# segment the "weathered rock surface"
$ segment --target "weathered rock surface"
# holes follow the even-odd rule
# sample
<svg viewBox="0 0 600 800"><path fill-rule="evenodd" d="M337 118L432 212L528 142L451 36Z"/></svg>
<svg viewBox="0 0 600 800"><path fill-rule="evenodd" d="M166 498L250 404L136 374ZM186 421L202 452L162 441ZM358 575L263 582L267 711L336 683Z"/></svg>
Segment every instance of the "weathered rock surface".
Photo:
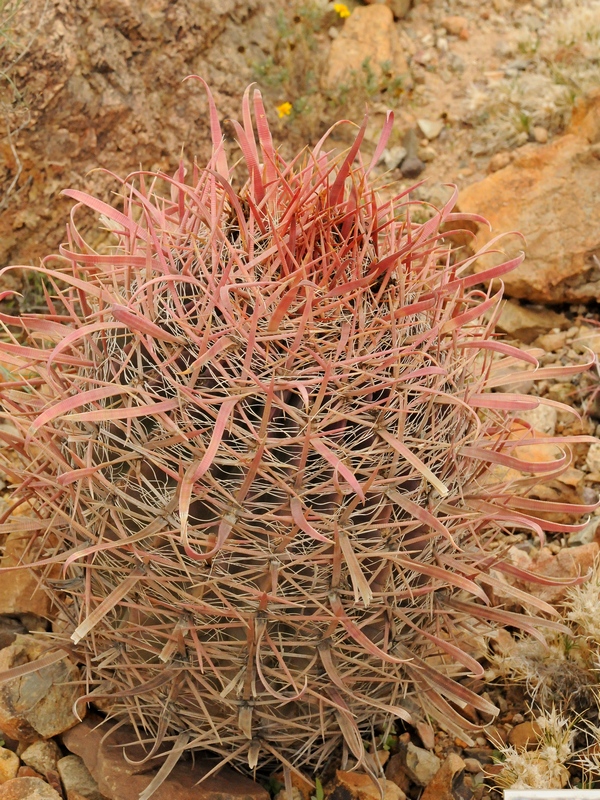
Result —
<svg viewBox="0 0 600 800"><path fill-rule="evenodd" d="M270 55L277 35L275 16L282 5L274 0L133 0L83 0L74 4L58 0L27 0L11 21L11 36L3 46L4 71L17 56L21 58L10 74L25 101L10 108L6 121L14 131L25 123L12 143L3 133L0 143L0 204L6 204L0 215L0 264L38 264L39 258L55 250L64 237L65 220L72 203L59 195L65 186L102 194L110 201L115 184L93 168L105 167L123 175L142 167L175 171L182 148L201 163L210 153L209 121L203 91L197 82L181 83L186 76L197 73L210 82L223 119L237 114L240 95L253 78L253 66ZM92 216L81 214L82 228L90 227ZM10 273L3 278L3 288L9 288ZM14 190L7 194L16 176Z"/></svg>
<svg viewBox="0 0 600 800"><path fill-rule="evenodd" d="M13 779L17 776L20 765L20 759L14 752L4 747L0 747L0 784L2 784L9 780Z"/></svg>
<svg viewBox="0 0 600 800"><path fill-rule="evenodd" d="M554 556L541 550L540 555L533 567L533 571L544 576L563 580L571 578L584 577L592 568L600 550L599 546L595 541L588 544L563 549ZM534 592L537 596L549 603L558 603L565 595L569 586L530 586L530 591Z"/></svg>
<svg viewBox="0 0 600 800"><path fill-rule="evenodd" d="M426 787L421 797L421 800L454 800L453 787L458 780L465 767L465 762L455 753L450 753L447 757L438 771Z"/></svg>
<svg viewBox="0 0 600 800"><path fill-rule="evenodd" d="M379 4L362 7L357 7L345 21L343 28L332 44L329 59L329 69L324 78L324 87L330 90L353 80L353 73L361 77L361 67L366 62L376 78L382 75L382 64L388 65L392 75L396 78L406 73L408 68L394 23L392 11L388 6Z"/></svg>
<svg viewBox="0 0 600 800"><path fill-rule="evenodd" d="M418 747L409 742L404 755L404 762L406 771L411 779L420 786L426 786L441 767L441 760L433 753L423 748Z"/></svg>
<svg viewBox="0 0 600 800"><path fill-rule="evenodd" d="M6 782L0 786L0 800L62 800L61 795L47 783L39 778L27 777L18 777Z"/></svg>
<svg viewBox="0 0 600 800"><path fill-rule="evenodd" d="M597 223L600 213L600 148L600 90L577 108L567 134L546 145L529 144L518 150L511 164L460 192L458 204L461 210L481 214L491 222L494 232L480 225L476 241L476 246L482 246L498 233L520 231L526 238L526 244L517 236L507 237L501 245L508 258L525 249L527 259L519 268L503 277L507 295L543 303L586 302L600 298L600 229ZM487 265L500 262L501 256L497 254L485 259L474 268L481 270Z"/></svg>
<svg viewBox="0 0 600 800"><path fill-rule="evenodd" d="M527 344L531 343L539 337L555 328L563 329L568 327L569 323L566 317L549 309L531 308L512 301L507 301L502 304L501 313L497 323L498 329Z"/></svg>
<svg viewBox="0 0 600 800"><path fill-rule="evenodd" d="M334 781L328 788L328 800L382 800L380 789L383 789L383 800L405 800L406 794L392 781L382 779L381 788L374 781L369 775L353 772L349 772L338 770Z"/></svg>
<svg viewBox="0 0 600 800"><path fill-rule="evenodd" d="M89 800L103 800L103 797L98 788L98 785L87 768L83 760L79 756L73 755L69 755L60 759L57 764L57 769L63 786L67 794L69 800L74 793Z"/></svg>
<svg viewBox="0 0 600 800"><path fill-rule="evenodd" d="M51 614L51 605L50 600L39 584L39 580L32 570L22 569L5 575L0 584L0 614L11 614L32 613L42 617L49 618ZM30 533L17 530L9 534L5 541L5 549L0 564L1 568L13 567L29 561L26 550L31 537Z"/></svg>
<svg viewBox="0 0 600 800"><path fill-rule="evenodd" d="M58 761L62 756L60 749L54 740L39 740L28 747L21 753L21 759L25 764L43 775L50 770L56 770Z"/></svg>
<svg viewBox="0 0 600 800"><path fill-rule="evenodd" d="M63 741L66 748L82 758L87 768L97 783L101 793L112 800L135 800L155 776L159 768L148 769L149 764L137 765L128 763L123 756L123 747L136 740L135 731L123 726L102 740L112 724L97 726L101 719L88 717L84 722L63 734ZM218 775L209 777L203 783L196 785L203 775L214 766L214 762L196 758L194 764L184 760L177 764L166 780L152 796L153 800L269 800L268 792L261 786L226 767L221 770ZM127 755L132 760L141 760L144 754L139 745L127 746Z"/></svg>
<svg viewBox="0 0 600 800"><path fill-rule="evenodd" d="M72 712L73 703L84 691L76 683L79 678L79 669L66 658L33 672L0 684L0 729L9 737L24 742L32 742L41 738L48 738L63 732L79 722ZM14 643L0 651L0 673L39 659L49 651L48 643L43 643L35 637L19 635ZM83 706L79 713L86 713Z"/></svg>

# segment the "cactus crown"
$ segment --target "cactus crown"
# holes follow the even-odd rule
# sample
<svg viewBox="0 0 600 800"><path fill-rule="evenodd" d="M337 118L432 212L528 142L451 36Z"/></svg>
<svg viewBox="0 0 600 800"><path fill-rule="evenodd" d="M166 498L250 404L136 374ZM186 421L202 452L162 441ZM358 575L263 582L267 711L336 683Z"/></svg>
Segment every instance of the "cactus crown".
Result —
<svg viewBox="0 0 600 800"><path fill-rule="evenodd" d="M368 180L392 126L391 115L369 165L359 156L366 121L348 152L336 158L324 151L325 139L287 164L274 148L259 91L253 92L254 124L249 89L243 99L243 125L233 122L250 178L239 192L233 188L214 102L208 92L214 150L207 168L167 175L139 172L122 181L122 211L76 190L65 194L100 214L118 243L99 254L78 233L75 210L59 267L48 261L38 268L49 284L46 315L1 316L6 326L19 325L26 336L0 346L18 374L2 387L1 400L18 433L10 440L23 462L5 467L17 485L15 502L29 501L35 513L28 559L38 564L59 613L52 637L82 664L84 695L118 718L130 717L145 742L175 742L175 749L207 749L250 769L276 758L289 768L320 765L340 743L364 763L364 738L425 712L465 740L476 726L459 712L468 703L486 720L497 710L467 687L461 678L483 672L470 650L473 638L500 621L539 635L539 626L557 627L550 605L527 597L529 615L493 608L489 594L502 572L519 573L504 557L500 533L518 526L538 533L561 526L536 517L544 505L521 495L542 474L555 474L568 465L568 452L552 463L531 463L515 455L515 446L538 438L513 412L538 405L537 399L485 391L511 380L507 368L536 359L496 339L493 330L501 292L480 285L516 266L518 259L469 275L474 257L461 257L448 243L463 216L452 212L456 194L424 223L413 222L408 191L381 203Z"/></svg>

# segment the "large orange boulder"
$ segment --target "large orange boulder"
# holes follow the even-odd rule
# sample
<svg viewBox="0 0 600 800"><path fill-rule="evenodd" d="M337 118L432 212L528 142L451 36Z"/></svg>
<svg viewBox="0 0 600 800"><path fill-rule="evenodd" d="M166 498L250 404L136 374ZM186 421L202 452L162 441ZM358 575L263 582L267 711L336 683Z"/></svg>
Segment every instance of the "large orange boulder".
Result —
<svg viewBox="0 0 600 800"><path fill-rule="evenodd" d="M600 298L600 139L600 91L596 91L575 108L571 124L566 134L547 145L528 144L519 149L511 164L463 190L460 194L458 203L461 210L481 214L491 222L492 231L483 226L479 227L475 244L480 248L498 233L520 231L525 237L525 242L517 235L507 236L501 245L505 255L495 254L477 264L476 269L483 270L494 258L497 262L524 249L527 257L520 267L503 278L508 295L542 303L587 302Z"/></svg>

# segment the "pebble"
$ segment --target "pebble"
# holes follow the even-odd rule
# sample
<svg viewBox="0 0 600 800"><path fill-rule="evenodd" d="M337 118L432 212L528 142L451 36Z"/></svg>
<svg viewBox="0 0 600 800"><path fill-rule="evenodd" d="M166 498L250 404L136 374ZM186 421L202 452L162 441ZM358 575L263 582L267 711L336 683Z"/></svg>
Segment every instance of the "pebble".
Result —
<svg viewBox="0 0 600 800"><path fill-rule="evenodd" d="M586 461L586 466L590 472L595 473L600 473L600 443L595 443L590 446L587 454Z"/></svg>
<svg viewBox="0 0 600 800"><path fill-rule="evenodd" d="M410 778L416 783L421 786L427 786L441 767L441 761L435 754L423 748L417 747L411 743L408 743L404 760L406 770Z"/></svg>
<svg viewBox="0 0 600 800"><path fill-rule="evenodd" d="M456 15L446 16L442 21L442 25L449 35L461 36L462 32L468 30L468 20L464 17Z"/></svg>
<svg viewBox="0 0 600 800"><path fill-rule="evenodd" d="M96 782L80 757L75 755L68 755L57 762L57 770L59 774L63 785L68 795L73 791L77 792L81 796L90 800L102 800L102 795L99 790Z"/></svg>
<svg viewBox="0 0 600 800"><path fill-rule="evenodd" d="M421 159L416 156L408 156L402 163L400 169L403 177L411 179L419 176L425 168L425 164Z"/></svg>
<svg viewBox="0 0 600 800"><path fill-rule="evenodd" d="M515 726L509 733L508 738L508 742L518 750L533 749L536 747L541 731L536 722L526 721Z"/></svg>
<svg viewBox="0 0 600 800"><path fill-rule="evenodd" d="M399 145L384 149L381 161L382 160L388 170L392 170L398 167L407 156L407 149Z"/></svg>
<svg viewBox="0 0 600 800"><path fill-rule="evenodd" d="M496 172L508 166L511 162L511 154L507 151L502 151L492 156L489 162L487 170L490 173Z"/></svg>
<svg viewBox="0 0 600 800"><path fill-rule="evenodd" d="M466 771L473 774L477 774L481 772L482 766L480 762L474 758L464 758L464 767Z"/></svg>
<svg viewBox="0 0 600 800"><path fill-rule="evenodd" d="M16 778L17 776L20 765L20 759L14 752L4 747L0 747L0 784L4 784L7 781Z"/></svg>
<svg viewBox="0 0 600 800"><path fill-rule="evenodd" d="M547 129L541 126L534 126L531 131L534 139L536 143L542 144L547 144L549 136Z"/></svg>
<svg viewBox="0 0 600 800"><path fill-rule="evenodd" d="M438 137L443 129L445 123L441 120L431 120L423 118L417 119L417 125L427 140L432 141Z"/></svg>
<svg viewBox="0 0 600 800"><path fill-rule="evenodd" d="M421 147L418 152L418 156L423 162L428 163L433 161L437 156L437 151L432 147Z"/></svg>
<svg viewBox="0 0 600 800"><path fill-rule="evenodd" d="M63 756L57 744L52 740L40 740L30 745L22 752L21 757L22 761L27 765L43 775L49 770L56 770L58 760Z"/></svg>
<svg viewBox="0 0 600 800"><path fill-rule="evenodd" d="M0 786L0 800L62 800L61 795L56 791L47 783L41 779L29 777L19 777L6 782Z"/></svg>

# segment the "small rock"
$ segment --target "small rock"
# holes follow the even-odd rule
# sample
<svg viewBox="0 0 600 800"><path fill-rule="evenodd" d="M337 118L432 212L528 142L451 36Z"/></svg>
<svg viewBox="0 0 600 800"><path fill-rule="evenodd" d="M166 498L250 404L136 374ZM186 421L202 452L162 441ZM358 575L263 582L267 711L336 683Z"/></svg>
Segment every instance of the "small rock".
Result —
<svg viewBox="0 0 600 800"><path fill-rule="evenodd" d="M369 775L353 772L337 770L335 780L328 792L328 800L366 800L382 800L380 788ZM405 800L406 795L395 783L389 780L381 781L381 788L383 792L383 800Z"/></svg>
<svg viewBox="0 0 600 800"><path fill-rule="evenodd" d="M588 544L595 541L597 532L600 525L600 517L592 517L586 526L581 531L577 531L570 534L567 541L569 547L573 547Z"/></svg>
<svg viewBox="0 0 600 800"><path fill-rule="evenodd" d="M32 742L42 738L49 738L63 732L78 722L72 711L73 702L83 693L83 687L79 685L79 670L66 656L62 660L33 672L0 684L0 727L7 736L23 742ZM38 660L48 652L48 644L32 636L18 635L14 643L0 651L0 672ZM86 713L83 706L79 713Z"/></svg>
<svg viewBox="0 0 600 800"><path fill-rule="evenodd" d="M52 740L39 740L28 746L21 754L21 760L27 765L43 775L48 771L57 769L57 762L63 756L56 742Z"/></svg>
<svg viewBox="0 0 600 800"><path fill-rule="evenodd" d="M385 149L382 156L382 160L388 170L392 170L398 167L406 157L407 153L406 149L400 145Z"/></svg>
<svg viewBox="0 0 600 800"><path fill-rule="evenodd" d="M76 792L89 800L103 800L103 797L98 788L98 785L80 757L75 755L69 755L59 760L57 764L57 769L63 786L69 799L72 791Z"/></svg>
<svg viewBox="0 0 600 800"><path fill-rule="evenodd" d="M0 747L0 784L4 784L7 781L16 778L17 776L20 764L20 759L14 752L4 747Z"/></svg>
<svg viewBox="0 0 600 800"><path fill-rule="evenodd" d="M46 618L51 615L51 604L50 599L40 587L38 579L32 570L24 568L10 573L10 579L4 578L0 583L0 614L15 615L30 612ZM0 568L13 567L31 560L26 555L26 548L30 541L30 534L17 530L7 536L4 543L4 552L0 562Z"/></svg>
<svg viewBox="0 0 600 800"><path fill-rule="evenodd" d="M479 741L477 747L469 748L465 748L463 752L468 758L481 764L489 764L493 762L493 750L490 748L485 746L487 740L483 737L478 737Z"/></svg>
<svg viewBox="0 0 600 800"><path fill-rule="evenodd" d="M568 322L565 316L549 309L539 310L511 301L505 301L497 324L499 329L527 344L531 343L540 335L555 328L563 328L568 327Z"/></svg>
<svg viewBox="0 0 600 800"><path fill-rule="evenodd" d="M555 435L558 416L558 412L553 406L541 405L534 409L519 412L518 417L532 425L533 429L537 432L551 436Z"/></svg>
<svg viewBox="0 0 600 800"><path fill-rule="evenodd" d="M542 144L547 144L549 135L547 129L541 126L534 126L531 131L534 139L537 143Z"/></svg>
<svg viewBox="0 0 600 800"><path fill-rule="evenodd" d="M425 168L424 162L416 156L408 156L402 163L400 169L403 177L411 179L419 176Z"/></svg>
<svg viewBox="0 0 600 800"><path fill-rule="evenodd" d="M420 147L418 151L418 156L423 162L428 163L432 162L437 156L437 151L432 147Z"/></svg>
<svg viewBox="0 0 600 800"><path fill-rule="evenodd" d="M6 782L0 786L0 800L62 800L61 795L57 792L47 783L39 778L27 777L18 777Z"/></svg>
<svg viewBox="0 0 600 800"><path fill-rule="evenodd" d="M595 473L600 473L600 441L591 445L588 451L586 458L586 466L590 472Z"/></svg>
<svg viewBox="0 0 600 800"><path fill-rule="evenodd" d="M0 616L0 649L8 646L15 641L17 634L27 634L27 629L19 621L7 616Z"/></svg>
<svg viewBox="0 0 600 800"><path fill-rule="evenodd" d="M462 32L468 29L468 21L465 17L453 15L445 17L442 21L442 25L449 35L461 36Z"/></svg>
<svg viewBox="0 0 600 800"><path fill-rule="evenodd" d="M427 140L432 141L438 137L443 129L445 123L441 120L432 121L424 118L417 119L417 125Z"/></svg>
<svg viewBox="0 0 600 800"><path fill-rule="evenodd" d="M107 734L113 726L111 722L103 724L99 717L88 717L84 722L63 734L63 742L66 748L82 758L86 766L95 780L101 793L112 800L122 800L126 798L137 798L158 772L158 766L150 769L148 764L138 765L127 762L123 755L124 748L131 760L141 760L145 753L139 745L131 745L137 738L135 731L128 726L123 726ZM199 756L194 762L180 761L152 796L152 800L269 800L269 794L263 787L246 777L226 767L197 785L203 776L214 766L214 762Z"/></svg>
<svg viewBox="0 0 600 800"><path fill-rule="evenodd" d="M392 756L386 766L385 773L386 779L394 783L406 794L408 793L410 785L410 779L407 773L404 763L404 757L403 753L397 753Z"/></svg>
<svg viewBox="0 0 600 800"><path fill-rule="evenodd" d="M535 722L527 721L515 726L509 733L508 738L508 742L518 750L535 749L537 746L541 732L539 725Z"/></svg>
<svg viewBox="0 0 600 800"><path fill-rule="evenodd" d="M561 332L544 334L538 337L535 344L542 348L547 352L557 352L564 348L569 334L566 330Z"/></svg>
<svg viewBox="0 0 600 800"><path fill-rule="evenodd" d="M421 722L416 722L416 730L424 747L429 750L433 750L435 746L435 732L432 726L427 723Z"/></svg>
<svg viewBox="0 0 600 800"><path fill-rule="evenodd" d="M511 153L504 151L495 154L491 158L488 165L488 172L491 173L496 172L508 166L511 162Z"/></svg>
<svg viewBox="0 0 600 800"><path fill-rule="evenodd" d="M482 765L477 759L473 758L464 758L464 769L469 773L474 774L478 774L482 769Z"/></svg>
<svg viewBox="0 0 600 800"><path fill-rule="evenodd" d="M17 777L32 777L36 778L43 779L43 776L38 772L32 768L28 766L20 766L17 773Z"/></svg>
<svg viewBox="0 0 600 800"><path fill-rule="evenodd" d="M455 753L450 753L445 760L440 768L427 785L421 797L421 800L454 800L453 786L465 768L465 762Z"/></svg>
<svg viewBox="0 0 600 800"><path fill-rule="evenodd" d="M409 742L407 746L404 761L407 773L414 782L421 786L427 786L441 767L441 760L433 753L425 749L416 746Z"/></svg>
<svg viewBox="0 0 600 800"><path fill-rule="evenodd" d="M597 556L600 551L598 544L594 542L576 547L569 547L561 550L555 555L551 555L546 551L542 550L532 569L533 572L549 577L553 577L562 580L584 576L592 570ZM564 585L548 586L533 585L529 585L529 590L541 599L552 604L560 601L565 595L569 587Z"/></svg>

